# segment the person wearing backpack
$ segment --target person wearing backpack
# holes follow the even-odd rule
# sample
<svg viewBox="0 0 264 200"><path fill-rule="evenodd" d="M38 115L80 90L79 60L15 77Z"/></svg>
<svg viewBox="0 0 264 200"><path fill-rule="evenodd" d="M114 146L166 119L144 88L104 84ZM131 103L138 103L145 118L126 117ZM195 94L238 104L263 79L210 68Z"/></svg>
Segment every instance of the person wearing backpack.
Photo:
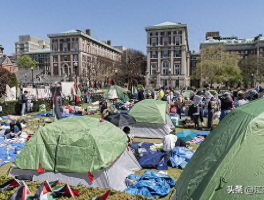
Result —
<svg viewBox="0 0 264 200"><path fill-rule="evenodd" d="M27 96L28 92L26 91L24 91L24 95L23 93L19 98L20 103L21 102L22 107L21 112L21 116L25 116L25 112L27 100L26 94Z"/></svg>

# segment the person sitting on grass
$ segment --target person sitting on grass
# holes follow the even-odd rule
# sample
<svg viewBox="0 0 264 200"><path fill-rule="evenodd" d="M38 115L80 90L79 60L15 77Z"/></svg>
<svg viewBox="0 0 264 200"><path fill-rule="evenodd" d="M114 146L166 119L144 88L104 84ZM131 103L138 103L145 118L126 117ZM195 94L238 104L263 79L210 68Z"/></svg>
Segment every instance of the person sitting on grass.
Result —
<svg viewBox="0 0 264 200"><path fill-rule="evenodd" d="M127 134L128 142L128 146L131 146L133 142L134 136L132 135L130 135L130 128L126 126L126 127L123 128L123 131Z"/></svg>
<svg viewBox="0 0 264 200"><path fill-rule="evenodd" d="M180 138L177 137L175 133L175 131L171 131L169 135L166 135L163 139L163 151L165 151L165 160L169 165L170 163L170 157L172 157L172 153L174 148L178 146L181 147L186 147L186 143Z"/></svg>
<svg viewBox="0 0 264 200"><path fill-rule="evenodd" d="M15 116L8 115L9 120L11 121L10 124L10 129L7 129L4 134L6 139L9 139L14 138L20 136L22 132L22 128L21 124L17 119Z"/></svg>

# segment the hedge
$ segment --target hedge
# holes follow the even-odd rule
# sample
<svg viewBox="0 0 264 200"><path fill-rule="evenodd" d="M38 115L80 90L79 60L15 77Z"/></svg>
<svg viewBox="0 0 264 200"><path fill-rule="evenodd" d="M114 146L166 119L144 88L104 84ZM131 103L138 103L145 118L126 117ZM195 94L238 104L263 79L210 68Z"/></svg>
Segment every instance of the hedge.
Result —
<svg viewBox="0 0 264 200"><path fill-rule="evenodd" d="M0 116L11 115L20 115L21 113L21 104L19 104L17 100L14 101L2 102L1 101L0 106L2 106L2 112L0 112ZM36 101L32 101L33 105L33 111L31 112L38 112L39 110L39 105L44 104L46 105L46 110L49 111L52 107L50 100L40 99ZM90 97L92 98L92 102L99 101L101 98L102 93L96 93L98 94L94 94ZM65 98L63 98L63 102L62 100L63 105L75 105L75 102L70 101ZM86 96L84 96L81 102L78 103L78 105L88 102Z"/></svg>

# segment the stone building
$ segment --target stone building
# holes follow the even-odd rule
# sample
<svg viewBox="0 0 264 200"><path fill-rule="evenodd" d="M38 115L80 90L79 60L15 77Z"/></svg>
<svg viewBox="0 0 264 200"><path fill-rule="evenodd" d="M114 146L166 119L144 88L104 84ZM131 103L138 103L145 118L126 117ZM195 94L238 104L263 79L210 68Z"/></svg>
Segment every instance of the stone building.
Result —
<svg viewBox="0 0 264 200"><path fill-rule="evenodd" d="M50 42L46 40L30 35L23 35L19 36L19 41L15 43L15 51L16 59L18 59L22 57L25 53L40 49L50 48Z"/></svg>
<svg viewBox="0 0 264 200"><path fill-rule="evenodd" d="M146 80L146 84L148 88L158 88L163 85L173 87L184 87L190 85L190 58L188 36L188 31L187 24L166 22L157 25L146 27L145 29L147 33L147 63Z"/></svg>
<svg viewBox="0 0 264 200"><path fill-rule="evenodd" d="M50 41L51 45L50 56L51 76L61 76L65 77L69 79L77 77L78 81L84 78L88 81L94 81L98 78L99 74L98 70L100 70L104 67L105 68L113 68L115 64L120 62L121 56L122 51L118 49L111 46L111 41L102 42L91 37L91 31L92 30L88 29L84 32L80 30L72 30L65 32L53 34L48 34ZM109 71L105 69L103 76L108 76ZM99 66L99 61L105 61L104 63L100 62L100 64L105 66Z"/></svg>

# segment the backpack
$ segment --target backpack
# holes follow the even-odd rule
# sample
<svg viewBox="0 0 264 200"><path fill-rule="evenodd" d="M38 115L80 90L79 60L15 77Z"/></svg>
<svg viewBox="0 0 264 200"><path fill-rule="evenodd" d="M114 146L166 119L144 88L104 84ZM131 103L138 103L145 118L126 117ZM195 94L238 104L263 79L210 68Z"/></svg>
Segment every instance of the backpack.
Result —
<svg viewBox="0 0 264 200"><path fill-rule="evenodd" d="M19 104L22 104L22 95L20 95L18 99Z"/></svg>
<svg viewBox="0 0 264 200"><path fill-rule="evenodd" d="M161 100L163 101L167 101L168 94L167 96L167 94L163 96Z"/></svg>

